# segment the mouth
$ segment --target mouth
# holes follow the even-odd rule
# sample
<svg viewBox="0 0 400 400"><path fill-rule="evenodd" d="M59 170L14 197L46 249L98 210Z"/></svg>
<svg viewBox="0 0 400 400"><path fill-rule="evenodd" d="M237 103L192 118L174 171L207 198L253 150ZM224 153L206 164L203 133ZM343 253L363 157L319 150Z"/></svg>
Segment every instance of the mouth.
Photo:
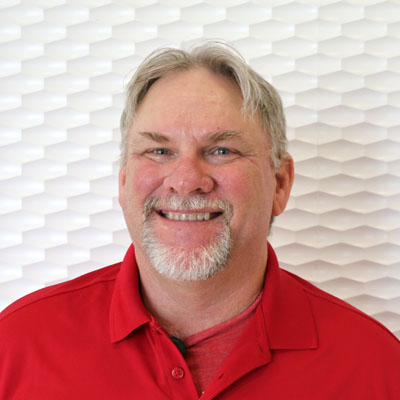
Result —
<svg viewBox="0 0 400 400"><path fill-rule="evenodd" d="M207 221L218 217L224 213L220 212L221 211L215 212L176 212L160 210L157 210L157 213L162 217L166 219L178 221Z"/></svg>

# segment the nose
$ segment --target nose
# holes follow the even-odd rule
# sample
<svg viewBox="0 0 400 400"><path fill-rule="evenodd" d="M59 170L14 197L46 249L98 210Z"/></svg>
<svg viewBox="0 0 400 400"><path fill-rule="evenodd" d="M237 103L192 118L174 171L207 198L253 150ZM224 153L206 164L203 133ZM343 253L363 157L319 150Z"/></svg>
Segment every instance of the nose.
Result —
<svg viewBox="0 0 400 400"><path fill-rule="evenodd" d="M206 173L205 169L200 160L188 157L178 160L172 167L172 171L165 178L163 183L168 192L173 192L182 196L187 196L193 194L204 194L209 193L213 190L215 183L212 177Z"/></svg>

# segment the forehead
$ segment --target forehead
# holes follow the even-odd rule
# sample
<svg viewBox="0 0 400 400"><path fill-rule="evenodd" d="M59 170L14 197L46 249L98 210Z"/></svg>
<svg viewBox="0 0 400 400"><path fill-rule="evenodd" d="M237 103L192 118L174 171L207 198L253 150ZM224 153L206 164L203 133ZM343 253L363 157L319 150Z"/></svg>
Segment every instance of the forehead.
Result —
<svg viewBox="0 0 400 400"><path fill-rule="evenodd" d="M174 90L174 96L185 96L185 94L190 92L192 96L204 98L217 98L228 97L235 98L236 102L241 104L242 100L241 92L236 82L232 78L215 73L204 67L193 67L185 70L174 71L159 79L150 87L142 102L146 99L152 99L156 96L167 96Z"/></svg>
<svg viewBox="0 0 400 400"><path fill-rule="evenodd" d="M195 67L188 70L173 72L155 82L151 87L138 107L135 118L138 122L146 120L146 122L155 122L161 115L164 122L167 119L191 120L202 119L204 123L208 119L219 120L223 121L226 117L231 118L233 114L241 118L242 96L239 88L233 79L224 76L218 75L204 68Z"/></svg>

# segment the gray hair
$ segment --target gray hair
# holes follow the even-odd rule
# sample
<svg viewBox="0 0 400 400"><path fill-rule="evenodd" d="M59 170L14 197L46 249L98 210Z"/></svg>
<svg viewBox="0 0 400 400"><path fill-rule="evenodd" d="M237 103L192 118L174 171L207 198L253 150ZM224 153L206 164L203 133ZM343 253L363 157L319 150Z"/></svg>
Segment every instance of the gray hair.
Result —
<svg viewBox="0 0 400 400"><path fill-rule="evenodd" d="M153 83L172 72L189 69L195 67L205 67L216 74L234 79L241 91L243 99L242 114L252 118L256 112L260 115L262 129L270 135L270 155L274 167L279 168L281 155L286 151L287 145L285 119L281 100L279 94L270 84L251 68L247 64L240 54L233 48L226 43L214 42L207 42L189 51L171 48L158 50L150 54L139 67L127 86L125 106L121 116L120 125L122 137L121 144L121 166L125 165L127 155L128 133L138 107Z"/></svg>

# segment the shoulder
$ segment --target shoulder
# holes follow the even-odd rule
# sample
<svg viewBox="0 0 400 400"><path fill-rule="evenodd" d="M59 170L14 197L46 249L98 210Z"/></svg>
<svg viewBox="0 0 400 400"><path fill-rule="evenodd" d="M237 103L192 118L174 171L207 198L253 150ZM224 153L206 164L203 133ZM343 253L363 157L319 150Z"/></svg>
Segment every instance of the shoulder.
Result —
<svg viewBox="0 0 400 400"><path fill-rule="evenodd" d="M320 289L296 275L281 269L280 274L280 280L282 284L282 290L297 290L304 294L312 316L311 323L314 327L316 338L316 348L312 350L312 357L307 359L309 369L315 368L314 373L315 380L321 380L336 390L334 398L360 398L387 399L397 399L396 394L400 392L400 340L384 326L373 318L342 300Z"/></svg>
<svg viewBox="0 0 400 400"><path fill-rule="evenodd" d="M282 275L289 279L294 280L305 292L309 300L315 320L320 340L333 340L345 347L351 346L352 348L357 347L373 346L375 349L379 343L390 351L394 350L400 362L400 340L382 324L373 318L346 302L318 288L312 284L294 274L281 269Z"/></svg>
<svg viewBox="0 0 400 400"><path fill-rule="evenodd" d="M394 393L400 392L400 340L382 324L366 314L342 300L320 289L292 273L282 270L282 277L295 281L307 296L313 316L317 337L317 349L316 356L321 370L330 371L336 378L353 376L352 385L364 385L371 393L372 398L384 398L391 399Z"/></svg>
<svg viewBox="0 0 400 400"><path fill-rule="evenodd" d="M38 380L49 379L49 384L57 382L51 377L56 369L58 374L65 376L69 365L79 366L79 357L86 355L85 349L95 348L94 343L105 343L108 339L108 329L109 308L117 274L120 268L120 264L116 264L81 276L75 279L48 287L32 293L14 302L0 314L0 398L11 398L10 393L15 393L15 398L27 398L27 393L34 387L40 391L40 385L36 387Z"/></svg>
<svg viewBox="0 0 400 400"><path fill-rule="evenodd" d="M40 313L41 309L46 309L47 313L53 304L59 307L61 303L67 304L74 299L77 299L83 296L89 296L99 290L101 286L114 283L117 274L120 268L121 263L117 263L91 272L71 280L40 289L21 298L10 305L0 313L0 325L10 317L16 314L26 313L29 315L33 314L36 318Z"/></svg>

